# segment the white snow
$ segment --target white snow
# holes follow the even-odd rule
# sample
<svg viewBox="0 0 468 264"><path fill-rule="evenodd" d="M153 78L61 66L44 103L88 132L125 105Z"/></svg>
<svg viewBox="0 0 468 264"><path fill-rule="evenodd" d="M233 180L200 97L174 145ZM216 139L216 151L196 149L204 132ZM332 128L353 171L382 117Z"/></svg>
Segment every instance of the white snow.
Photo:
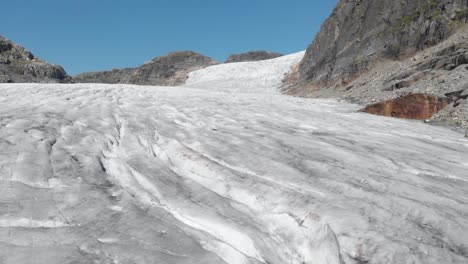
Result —
<svg viewBox="0 0 468 264"><path fill-rule="evenodd" d="M194 88L205 89L213 91L218 91L238 93L271 93L275 94L279 93L278 88L282 85L286 75L290 72L292 67L300 62L306 51L296 53L268 60L252 62L241 62L215 65L199 70L190 73L185 86Z"/></svg>
<svg viewBox="0 0 468 264"><path fill-rule="evenodd" d="M6 263L56 263L84 261L83 255L97 263L227 263L231 264L286 263L466 263L468 259L468 139L448 129L416 122L357 113L358 106L334 100L301 99L274 94L281 83L282 76L302 55L297 54L264 62L231 64L211 67L191 74L187 87L148 87L124 85L75 84L71 85L33 84L0 84L0 190L0 258ZM38 258L31 260L31 251L37 249Z"/></svg>

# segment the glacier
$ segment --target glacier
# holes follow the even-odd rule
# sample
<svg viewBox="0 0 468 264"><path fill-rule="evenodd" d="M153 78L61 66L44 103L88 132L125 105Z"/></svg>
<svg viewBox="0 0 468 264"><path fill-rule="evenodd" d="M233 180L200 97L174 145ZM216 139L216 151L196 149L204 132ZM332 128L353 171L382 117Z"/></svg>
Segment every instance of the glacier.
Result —
<svg viewBox="0 0 468 264"><path fill-rule="evenodd" d="M0 84L0 263L165 263L290 264L393 263L468 263L468 139L451 130L414 121L375 116L358 112L359 106L338 100L295 98L282 95L277 91L284 76L304 53L292 55L267 61L213 66L190 74L185 87L161 87L91 84Z"/></svg>
<svg viewBox="0 0 468 264"><path fill-rule="evenodd" d="M304 56L305 51L295 53L268 60L249 62L242 62L221 64L212 66L189 73L185 86L188 87L220 92L235 93L277 94L280 94L280 89L283 84L283 81L293 67L298 65Z"/></svg>

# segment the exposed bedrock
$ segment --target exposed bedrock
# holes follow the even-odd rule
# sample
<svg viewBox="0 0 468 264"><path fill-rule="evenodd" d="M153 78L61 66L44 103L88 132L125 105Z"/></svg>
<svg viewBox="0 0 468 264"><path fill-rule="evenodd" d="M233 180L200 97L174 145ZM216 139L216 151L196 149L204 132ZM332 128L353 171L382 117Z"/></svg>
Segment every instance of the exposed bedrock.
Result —
<svg viewBox="0 0 468 264"><path fill-rule="evenodd" d="M403 97L390 100L367 106L362 111L372 114L402 118L409 119L415 119L424 120L432 117L436 113L446 107L449 103L448 99L422 94L411 94Z"/></svg>

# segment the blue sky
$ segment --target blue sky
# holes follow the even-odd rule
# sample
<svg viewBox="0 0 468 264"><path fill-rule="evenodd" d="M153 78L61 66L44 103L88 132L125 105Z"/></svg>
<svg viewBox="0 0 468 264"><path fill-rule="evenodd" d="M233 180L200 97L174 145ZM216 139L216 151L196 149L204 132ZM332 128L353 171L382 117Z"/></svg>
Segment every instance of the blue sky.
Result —
<svg viewBox="0 0 468 264"><path fill-rule="evenodd" d="M137 66L153 58L178 50L193 50L223 62L229 54L263 49L284 53L290 53L306 49L323 22L329 16L337 0L194 0L190 1L174 0L131 0L8 0L2 2L2 24L0 34L26 47L36 55L52 63L60 64L71 74L116 68Z"/></svg>

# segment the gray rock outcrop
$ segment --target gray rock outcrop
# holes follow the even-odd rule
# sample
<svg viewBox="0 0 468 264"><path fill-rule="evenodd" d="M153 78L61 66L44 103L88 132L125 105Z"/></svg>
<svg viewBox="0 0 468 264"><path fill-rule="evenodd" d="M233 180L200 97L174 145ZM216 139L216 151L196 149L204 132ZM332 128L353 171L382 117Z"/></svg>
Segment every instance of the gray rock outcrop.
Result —
<svg viewBox="0 0 468 264"><path fill-rule="evenodd" d="M275 58L283 56L283 54L278 53L274 52L264 51L251 51L246 53L238 54L234 54L230 55L228 59L224 62L227 63L240 62L257 61L266 60Z"/></svg>
<svg viewBox="0 0 468 264"><path fill-rule="evenodd" d="M33 55L33 54L24 48L5 38L0 35L0 83L66 83L72 82L70 77L61 66L50 64Z"/></svg>
<svg viewBox="0 0 468 264"><path fill-rule="evenodd" d="M204 68L212 65L219 64L215 60L197 53L190 51L181 51L171 53L165 56L158 57L136 68L115 69L111 71L93 72L80 74L74 77L74 81L78 83L103 83L114 84L118 83L144 85L175 86L184 84L190 72Z"/></svg>
<svg viewBox="0 0 468 264"><path fill-rule="evenodd" d="M126 83L130 83L129 80L136 68L124 68L122 69L114 69L110 71L105 71L89 72L80 74L73 77L74 81L77 83L102 83L111 84Z"/></svg>

